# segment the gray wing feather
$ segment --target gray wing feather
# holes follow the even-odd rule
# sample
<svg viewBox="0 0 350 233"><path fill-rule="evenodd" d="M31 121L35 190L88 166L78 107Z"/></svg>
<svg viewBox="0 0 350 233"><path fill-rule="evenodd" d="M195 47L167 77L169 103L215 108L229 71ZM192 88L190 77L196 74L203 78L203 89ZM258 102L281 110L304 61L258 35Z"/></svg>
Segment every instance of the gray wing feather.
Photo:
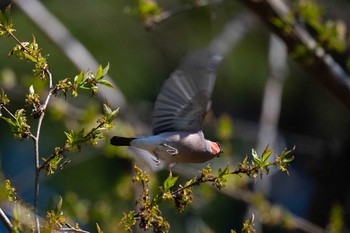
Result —
<svg viewBox="0 0 350 233"><path fill-rule="evenodd" d="M210 99L215 83L217 69L222 57L207 50L201 50L188 55L177 70L166 80L155 103L155 107L153 117L153 133L158 134L163 132L178 131L196 131L201 130L205 116L207 112Z"/></svg>

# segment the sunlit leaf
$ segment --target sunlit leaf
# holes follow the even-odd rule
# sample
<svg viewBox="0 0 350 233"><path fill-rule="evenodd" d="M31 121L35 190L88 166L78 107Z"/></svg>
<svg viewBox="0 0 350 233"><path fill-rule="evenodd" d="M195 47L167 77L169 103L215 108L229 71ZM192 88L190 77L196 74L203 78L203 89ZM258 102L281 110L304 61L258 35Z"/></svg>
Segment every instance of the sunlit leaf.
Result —
<svg viewBox="0 0 350 233"><path fill-rule="evenodd" d="M76 83L80 85L83 81L84 79L84 72L82 71L77 75L75 76L74 81Z"/></svg>
<svg viewBox="0 0 350 233"><path fill-rule="evenodd" d="M96 79L98 80L102 78L103 78L104 74L103 76L103 69L101 65L99 65L99 66L96 73Z"/></svg>
<svg viewBox="0 0 350 233"><path fill-rule="evenodd" d="M258 155L256 150L253 148L252 151L252 155L255 162L260 163L261 160L260 159Z"/></svg>
<svg viewBox="0 0 350 233"><path fill-rule="evenodd" d="M107 80L100 80L99 83L100 84L109 88L114 88L114 87L111 82L110 82Z"/></svg>
<svg viewBox="0 0 350 233"><path fill-rule="evenodd" d="M100 66L99 66L97 71L96 74L96 79L99 80L103 78L107 73L109 69L109 63L105 66L107 67L102 68L101 64Z"/></svg>
<svg viewBox="0 0 350 233"><path fill-rule="evenodd" d="M173 177L171 172L168 177L163 183L164 192L166 192L170 190L170 188L172 188L175 184L177 181L179 177Z"/></svg>
<svg viewBox="0 0 350 233"><path fill-rule="evenodd" d="M262 154L261 158L262 162L266 162L269 157L271 156L272 152L272 151L273 150L269 149L269 145L267 145Z"/></svg>

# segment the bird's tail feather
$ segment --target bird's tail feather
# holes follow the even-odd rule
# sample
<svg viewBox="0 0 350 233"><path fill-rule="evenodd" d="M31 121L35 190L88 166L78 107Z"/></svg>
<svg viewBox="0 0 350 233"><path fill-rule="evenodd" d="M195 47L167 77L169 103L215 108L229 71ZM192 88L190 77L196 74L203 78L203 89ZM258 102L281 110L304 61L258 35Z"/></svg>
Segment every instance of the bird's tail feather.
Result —
<svg viewBox="0 0 350 233"><path fill-rule="evenodd" d="M111 144L115 146L130 146L130 142L135 139L137 138L127 137L125 137L115 136L111 138L110 143Z"/></svg>

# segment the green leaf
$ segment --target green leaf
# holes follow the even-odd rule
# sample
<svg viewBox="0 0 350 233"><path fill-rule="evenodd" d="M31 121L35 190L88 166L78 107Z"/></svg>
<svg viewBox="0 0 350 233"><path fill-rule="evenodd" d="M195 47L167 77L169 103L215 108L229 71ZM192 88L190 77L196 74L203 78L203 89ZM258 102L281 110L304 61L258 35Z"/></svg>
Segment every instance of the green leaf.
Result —
<svg viewBox="0 0 350 233"><path fill-rule="evenodd" d="M84 131L85 131L83 127L78 133L74 134L73 135L73 145L74 145L86 142L87 140L88 139L84 138Z"/></svg>
<svg viewBox="0 0 350 233"><path fill-rule="evenodd" d="M163 183L164 192L166 192L170 190L170 188L172 188L174 186L178 179L178 177L173 177L171 171L168 177Z"/></svg>
<svg viewBox="0 0 350 233"><path fill-rule="evenodd" d="M252 151L252 155L255 162L259 164L261 161L261 160L258 155L256 150L253 148Z"/></svg>
<svg viewBox="0 0 350 233"><path fill-rule="evenodd" d="M82 71L77 75L76 75L74 79L74 83L77 83L79 85L83 83L84 77L84 72Z"/></svg>
<svg viewBox="0 0 350 233"><path fill-rule="evenodd" d="M65 148L69 151L77 153L80 152L81 148L81 144L89 141L91 139L88 137L84 137L84 128L77 133L76 133L72 130L71 129L70 133L64 132L67 138L65 146Z"/></svg>
<svg viewBox="0 0 350 233"><path fill-rule="evenodd" d="M11 184L10 180L5 180L4 182L0 184L0 200L16 201L17 200L17 196L15 188L12 187Z"/></svg>
<svg viewBox="0 0 350 233"><path fill-rule="evenodd" d="M105 66L107 67L102 68L101 64L100 66L99 66L97 71L96 74L96 79L99 80L106 76L107 72L108 74L109 67L109 63Z"/></svg>
<svg viewBox="0 0 350 233"><path fill-rule="evenodd" d="M215 180L213 185L217 188L220 189L226 186L227 182L227 178L229 177L230 173L229 169L229 165L228 165L222 170L220 167L218 170L218 176Z"/></svg>
<svg viewBox="0 0 350 233"><path fill-rule="evenodd" d="M1 117L3 119L11 126L16 126L16 122L13 118Z"/></svg>
<svg viewBox="0 0 350 233"><path fill-rule="evenodd" d="M30 134L30 126L26 123L27 121L25 114L25 110L24 109L20 109L16 111L16 113L11 118L1 117L3 119L10 125L11 130L16 138L19 139L23 139L27 138Z"/></svg>
<svg viewBox="0 0 350 233"><path fill-rule="evenodd" d="M267 145L262 154L261 158L262 162L266 162L269 157L271 156L272 152L272 151L273 150L269 149L269 145Z"/></svg>
<svg viewBox="0 0 350 233"><path fill-rule="evenodd" d="M112 114L112 110L109 105L108 102L106 105L106 103L104 104L103 105L103 111L106 116L108 116Z"/></svg>
<svg viewBox="0 0 350 233"><path fill-rule="evenodd" d="M114 87L110 81L106 80L100 80L99 83L100 84L109 88L114 88Z"/></svg>
<svg viewBox="0 0 350 233"><path fill-rule="evenodd" d="M80 143L83 137L84 131L84 129L81 130L77 133L75 133L72 129L70 133L64 132L67 138L67 141L73 145L76 144Z"/></svg>
<svg viewBox="0 0 350 233"><path fill-rule="evenodd" d="M229 165L227 165L224 169L223 171L220 167L218 170L218 176L224 178L228 177L226 176L229 175Z"/></svg>
<svg viewBox="0 0 350 233"><path fill-rule="evenodd" d="M115 119L119 111L119 108L115 109L117 110L112 110L108 104L104 104L103 107L104 117L106 121L106 123L110 123L113 119Z"/></svg>
<svg viewBox="0 0 350 233"><path fill-rule="evenodd" d="M8 6L5 11L0 11L0 36L7 36L11 33L15 31L16 30L12 28L13 26L12 20L10 16L10 9Z"/></svg>
<svg viewBox="0 0 350 233"><path fill-rule="evenodd" d="M61 196L59 196L59 199L56 205L55 209L55 213L60 214L61 212L61 211L63 200Z"/></svg>
<svg viewBox="0 0 350 233"><path fill-rule="evenodd" d="M134 211L130 211L128 214L124 213L124 215L121 221L121 222L123 225L125 230L131 232L132 232L132 228L136 223L137 222L135 216L134 217L135 213Z"/></svg>
<svg viewBox="0 0 350 233"><path fill-rule="evenodd" d="M1 106L6 105L10 102L10 101L5 93L3 89L0 89L0 108L1 110Z"/></svg>
<svg viewBox="0 0 350 233"><path fill-rule="evenodd" d="M106 63L108 64L104 67L103 72L103 76L104 76L108 73L109 69L109 63Z"/></svg>
<svg viewBox="0 0 350 233"><path fill-rule="evenodd" d="M44 168L45 174L47 176L54 174L54 170L56 170L58 166L63 158L63 157L58 154L59 152L58 150L61 148L57 147L55 149L55 154L53 158L51 158L49 162L48 161ZM42 158L46 163L47 159L43 158Z"/></svg>
<svg viewBox="0 0 350 233"><path fill-rule="evenodd" d="M150 16L154 16L155 15L160 14L161 11L159 7L155 1L142 0L138 0L138 8L140 16L145 17L145 18Z"/></svg>
<svg viewBox="0 0 350 233"><path fill-rule="evenodd" d="M72 144L73 140L73 136L71 135L75 132L71 131L71 133L65 132L63 133L66 135L67 139L67 141L71 142L69 143Z"/></svg>
<svg viewBox="0 0 350 233"><path fill-rule="evenodd" d="M287 163L289 163L293 161L294 159L294 155L293 155L295 151L295 145L293 148L287 151L286 150L286 149L283 150L280 157L281 157L282 162Z"/></svg>
<svg viewBox="0 0 350 233"><path fill-rule="evenodd" d="M103 73L103 69L101 65L98 67L98 69L96 73L96 79L98 80L103 78L104 74Z"/></svg>
<svg viewBox="0 0 350 233"><path fill-rule="evenodd" d="M83 85L78 86L82 89L88 90L93 88L87 85L83 84Z"/></svg>
<svg viewBox="0 0 350 233"><path fill-rule="evenodd" d="M259 157L255 149L253 147L252 152L252 154L254 158L259 159Z"/></svg>

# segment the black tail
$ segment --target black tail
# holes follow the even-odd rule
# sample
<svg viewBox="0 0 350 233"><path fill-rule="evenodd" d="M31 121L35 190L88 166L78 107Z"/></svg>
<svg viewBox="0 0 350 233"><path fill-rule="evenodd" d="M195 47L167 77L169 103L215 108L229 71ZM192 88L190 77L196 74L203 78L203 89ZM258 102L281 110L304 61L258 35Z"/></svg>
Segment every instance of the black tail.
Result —
<svg viewBox="0 0 350 233"><path fill-rule="evenodd" d="M130 146L130 142L135 139L137 138L131 138L125 137L115 136L111 138L110 143L111 144L115 146Z"/></svg>

